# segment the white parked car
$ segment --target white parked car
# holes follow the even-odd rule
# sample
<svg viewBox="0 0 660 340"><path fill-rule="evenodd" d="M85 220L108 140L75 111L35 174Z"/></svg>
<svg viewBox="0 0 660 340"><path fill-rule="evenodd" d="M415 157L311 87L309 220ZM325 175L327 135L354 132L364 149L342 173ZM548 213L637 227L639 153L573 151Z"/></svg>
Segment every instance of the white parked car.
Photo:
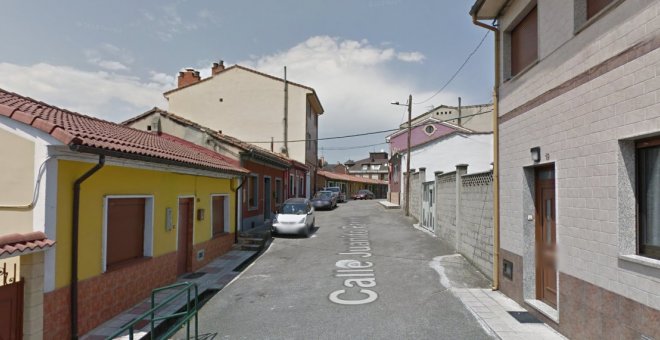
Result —
<svg viewBox="0 0 660 340"><path fill-rule="evenodd" d="M291 198L284 202L273 219L272 230L274 233L287 234L301 234L308 238L315 223L314 209L311 204L310 201L304 198Z"/></svg>

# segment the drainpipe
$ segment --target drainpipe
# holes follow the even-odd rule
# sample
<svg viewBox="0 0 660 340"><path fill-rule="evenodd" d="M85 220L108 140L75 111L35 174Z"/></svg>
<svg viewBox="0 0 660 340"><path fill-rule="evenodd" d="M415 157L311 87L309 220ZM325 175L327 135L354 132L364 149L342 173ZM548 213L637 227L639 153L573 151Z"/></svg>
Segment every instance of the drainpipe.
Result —
<svg viewBox="0 0 660 340"><path fill-rule="evenodd" d="M71 266L71 283L70 287L71 303L70 309L71 329L71 336L74 340L78 338L78 330L77 326L78 322L78 249L79 224L80 192L82 183L103 167L105 163L105 155L99 155L99 162L85 173L74 182L73 191L72 224Z"/></svg>
<svg viewBox="0 0 660 340"><path fill-rule="evenodd" d="M239 231L238 225L242 222L238 220L240 214L239 212L242 206L241 202L239 202L239 192L247 180L247 175L244 175L242 178L241 184L237 187L234 189L235 193L236 211L236 222L235 239L235 243L239 242L238 241L238 237Z"/></svg>
<svg viewBox="0 0 660 340"><path fill-rule="evenodd" d="M476 15L476 10L472 15L472 23L478 26L490 30L494 33L494 50L495 55L494 62L494 74L493 105L493 119L492 123L493 127L493 230L494 234L493 241L493 281L492 290L499 290L500 244L500 213L499 190L499 123L498 124L499 112L498 104L499 98L500 70L500 52L501 38L497 27L485 24L478 21Z"/></svg>

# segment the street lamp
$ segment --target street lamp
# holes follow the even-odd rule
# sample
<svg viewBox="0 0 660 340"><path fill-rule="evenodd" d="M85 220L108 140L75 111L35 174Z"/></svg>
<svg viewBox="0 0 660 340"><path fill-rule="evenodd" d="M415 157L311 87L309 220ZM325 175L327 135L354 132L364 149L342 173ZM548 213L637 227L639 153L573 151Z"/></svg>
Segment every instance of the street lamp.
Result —
<svg viewBox="0 0 660 340"><path fill-rule="evenodd" d="M408 125L407 148L407 154L406 183L406 191L405 212L405 216L409 216L409 211L410 189L410 159L411 137L411 122L412 100L412 95L409 95L408 102L405 104L400 104L398 101L390 103L393 105L402 106L407 106L408 110Z"/></svg>

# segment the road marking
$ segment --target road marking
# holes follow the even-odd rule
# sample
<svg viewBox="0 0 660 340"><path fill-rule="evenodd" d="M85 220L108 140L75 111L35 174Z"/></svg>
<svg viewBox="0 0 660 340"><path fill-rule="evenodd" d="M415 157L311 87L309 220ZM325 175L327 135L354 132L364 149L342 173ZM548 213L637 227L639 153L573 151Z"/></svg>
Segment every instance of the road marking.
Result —
<svg viewBox="0 0 660 340"><path fill-rule="evenodd" d="M331 302L342 305L359 305L371 303L378 299L378 294L373 290L365 288L372 288L376 286L376 280L372 262L357 260L353 258L338 260L335 264L335 278L343 278L343 287L352 289L339 289L330 293L328 298ZM368 230L367 226L362 224L359 220L354 219L346 226L339 227L342 231L341 237L347 245L347 250L337 254L340 255L358 256L361 258L368 258L372 256Z"/></svg>

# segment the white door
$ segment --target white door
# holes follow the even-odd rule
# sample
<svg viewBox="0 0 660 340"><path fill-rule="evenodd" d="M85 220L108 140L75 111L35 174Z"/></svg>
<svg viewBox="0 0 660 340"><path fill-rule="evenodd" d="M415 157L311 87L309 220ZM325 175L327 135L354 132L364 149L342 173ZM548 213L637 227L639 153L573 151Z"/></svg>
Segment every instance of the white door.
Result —
<svg viewBox="0 0 660 340"><path fill-rule="evenodd" d="M422 210L421 215L421 220L420 222L421 226L433 232L434 232L435 228L435 197L434 182L427 182L423 184Z"/></svg>

